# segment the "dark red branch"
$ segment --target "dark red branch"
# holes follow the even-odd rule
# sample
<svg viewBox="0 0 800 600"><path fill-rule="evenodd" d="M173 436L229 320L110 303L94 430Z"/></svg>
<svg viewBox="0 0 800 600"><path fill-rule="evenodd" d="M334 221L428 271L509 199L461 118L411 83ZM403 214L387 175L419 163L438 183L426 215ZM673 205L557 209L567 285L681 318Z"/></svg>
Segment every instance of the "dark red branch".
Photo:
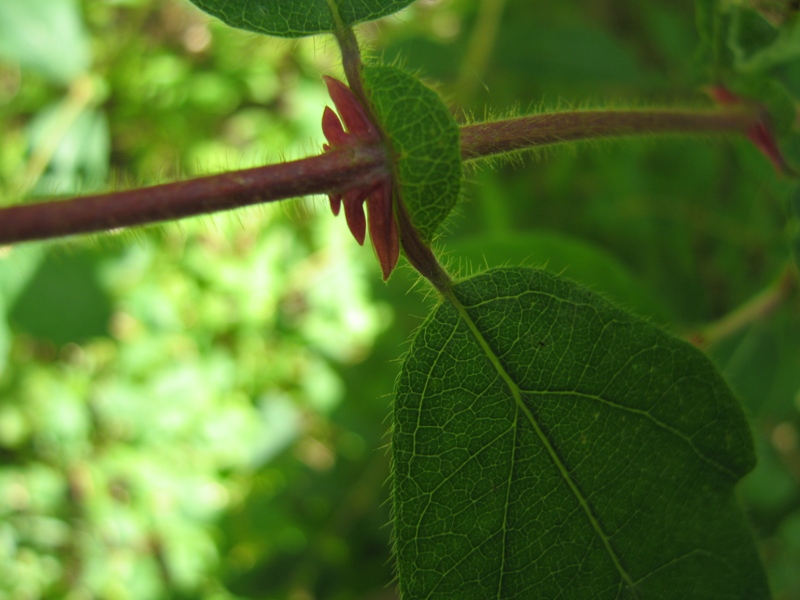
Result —
<svg viewBox="0 0 800 600"><path fill-rule="evenodd" d="M654 134L683 134L744 133L758 121L758 113L754 110L745 108L738 110L713 111L627 110L613 111L599 110L541 114L465 126L461 128L462 159L473 160L503 153L546 145L591 139Z"/></svg>
<svg viewBox="0 0 800 600"><path fill-rule="evenodd" d="M57 201L9 207L0 210L0 243L4 244L103 231L171 220L305 195L341 192L360 182L368 182L386 173L385 154L380 145L335 149L313 157L272 165L144 188Z"/></svg>
<svg viewBox="0 0 800 600"><path fill-rule="evenodd" d="M368 184L390 173L381 144L365 144L332 149L320 155L295 161L139 189L0 209L0 244L5 244L96 232L160 222L311 194L336 194ZM682 134L745 133L760 121L758 113L749 107L712 111L587 111L544 114L470 125L461 128L462 158L472 160L502 153L570 141L653 134Z"/></svg>

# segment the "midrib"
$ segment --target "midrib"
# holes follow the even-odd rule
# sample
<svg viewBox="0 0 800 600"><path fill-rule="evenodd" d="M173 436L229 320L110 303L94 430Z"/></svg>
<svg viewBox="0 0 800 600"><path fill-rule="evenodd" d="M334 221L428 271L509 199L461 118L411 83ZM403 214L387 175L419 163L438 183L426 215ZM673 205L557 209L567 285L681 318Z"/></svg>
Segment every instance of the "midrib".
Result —
<svg viewBox="0 0 800 600"><path fill-rule="evenodd" d="M603 530L587 499L583 495L573 480L549 439L545 434L524 402L520 389L503 366L497 356L493 351L462 303L458 300L452 288L443 293L447 299L456 310L460 318L465 322L484 353L510 391L517 407L525 416L551 459L556 466L561 476L577 500L617 570L622 580L632 593L637 597L635 585L629 574L627 573L612 546L608 537Z"/></svg>

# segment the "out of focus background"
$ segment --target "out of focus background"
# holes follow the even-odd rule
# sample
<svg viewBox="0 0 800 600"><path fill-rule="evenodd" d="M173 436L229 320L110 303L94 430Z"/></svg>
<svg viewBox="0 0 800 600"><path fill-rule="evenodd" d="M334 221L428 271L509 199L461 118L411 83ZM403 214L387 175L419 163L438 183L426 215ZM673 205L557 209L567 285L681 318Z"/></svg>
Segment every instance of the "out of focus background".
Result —
<svg viewBox="0 0 800 600"><path fill-rule="evenodd" d="M322 198L313 198L129 232L0 248L0 599L393 599L388 475L391 394L408 338L433 302L407 266L383 284L371 249L358 247ZM760 464L739 488L778 599L800 598L800 303L793 289L786 183L746 141L671 139L556 148L515 164L468 170L463 203L438 242L452 269L463 274L502 264L540 265L581 282L675 333L716 331L710 350L753 419ZM322 73L341 77L335 45L325 37L281 41L230 29L180 0L0 0L0 204L131 187L296 158L321 151ZM386 61L398 60L432 80L462 121L545 108L700 103L707 72L698 59L693 4L690 0L440 0L418 1L403 13L359 28L363 41ZM728 328L725 317L759 294L774 301L759 319L746 318ZM784 62L773 67L796 96L800 91L800 67Z"/></svg>

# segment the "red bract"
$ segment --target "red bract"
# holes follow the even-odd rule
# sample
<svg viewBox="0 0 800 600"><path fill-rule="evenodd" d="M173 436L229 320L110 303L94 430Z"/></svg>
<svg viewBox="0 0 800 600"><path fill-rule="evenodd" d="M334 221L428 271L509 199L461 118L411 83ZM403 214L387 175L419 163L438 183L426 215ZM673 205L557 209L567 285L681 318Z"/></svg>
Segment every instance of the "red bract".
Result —
<svg viewBox="0 0 800 600"><path fill-rule="evenodd" d="M384 280L388 279L399 258L399 241L397 227L393 212L393 193L391 175L383 175L366 184L329 195L333 215L338 215L343 201L348 228L360 245L364 243L367 222L363 206L366 201L371 242L381 265ZM326 106L322 119L322 129L328 143L323 146L324 150L349 145L382 143L378 129L371 122L367 113L351 90L344 84L332 78L323 76L329 93L340 116Z"/></svg>
<svg viewBox="0 0 800 600"><path fill-rule="evenodd" d="M792 176L797 175L786 161L780 149L772 129L768 115L763 108L759 108L758 121L745 132L747 137L756 147L762 153L771 161L777 173ZM726 106L739 105L743 104L744 100L727 89L721 86L714 86L708 89L710 94L719 105Z"/></svg>

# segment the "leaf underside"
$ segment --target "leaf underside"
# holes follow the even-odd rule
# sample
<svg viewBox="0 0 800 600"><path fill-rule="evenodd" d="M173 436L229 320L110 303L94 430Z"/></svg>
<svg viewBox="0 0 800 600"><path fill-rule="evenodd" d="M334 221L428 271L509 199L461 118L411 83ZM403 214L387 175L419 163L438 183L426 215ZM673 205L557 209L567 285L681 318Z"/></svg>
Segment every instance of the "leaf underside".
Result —
<svg viewBox="0 0 800 600"><path fill-rule="evenodd" d="M438 306L416 334L403 366L396 397L393 438L395 535L400 589L405 598L768 598L765 579L750 533L733 494L734 484L755 465L751 437L741 408L708 359L695 348L618 309L579 286L537 269L495 269L455 285L453 299Z"/></svg>
<svg viewBox="0 0 800 600"><path fill-rule="evenodd" d="M423 241L430 242L437 229L457 203L461 189L462 171L458 125L439 96L416 78L395 67L370 65L361 68L365 90L385 138L389 140L395 166L395 197L404 203L414 226Z"/></svg>
<svg viewBox="0 0 800 600"><path fill-rule="evenodd" d="M294 38L332 31L337 28L331 5L335 6L344 25L349 26L362 22L377 19L394 13L411 4L415 0L329 0L248 0L191 0L195 5L233 27L275 36Z"/></svg>

